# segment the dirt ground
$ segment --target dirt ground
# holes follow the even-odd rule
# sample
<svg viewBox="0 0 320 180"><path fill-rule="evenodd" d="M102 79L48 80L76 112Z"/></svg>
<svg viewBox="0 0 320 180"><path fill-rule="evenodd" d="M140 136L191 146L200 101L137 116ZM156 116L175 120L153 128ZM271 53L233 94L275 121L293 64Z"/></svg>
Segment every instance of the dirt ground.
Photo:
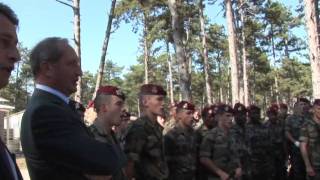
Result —
<svg viewBox="0 0 320 180"><path fill-rule="evenodd" d="M25 159L24 157L17 157L16 160L18 166L20 170L24 180L30 180L29 174L27 168L26 164Z"/></svg>

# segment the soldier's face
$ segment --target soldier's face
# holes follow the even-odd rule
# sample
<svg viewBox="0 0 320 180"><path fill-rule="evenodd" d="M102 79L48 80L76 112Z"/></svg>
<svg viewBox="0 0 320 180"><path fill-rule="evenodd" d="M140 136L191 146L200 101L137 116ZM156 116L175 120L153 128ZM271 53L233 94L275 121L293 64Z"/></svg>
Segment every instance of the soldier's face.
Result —
<svg viewBox="0 0 320 180"><path fill-rule="evenodd" d="M8 18L1 14L0 15L0 88L2 88L8 84L9 78L13 69L14 69L14 65L20 58L20 56L17 47L17 42L18 42L15 25L10 22Z"/></svg>
<svg viewBox="0 0 320 180"><path fill-rule="evenodd" d="M312 109L313 109L314 115L319 121L320 119L320 106L318 105L314 105Z"/></svg>
<svg viewBox="0 0 320 180"><path fill-rule="evenodd" d="M268 119L272 122L276 122L277 120L277 115L273 113L269 113L268 115L267 113Z"/></svg>
<svg viewBox="0 0 320 180"><path fill-rule="evenodd" d="M216 122L214 114L209 114L206 120L207 124L206 122L207 126L212 127L214 127L216 124Z"/></svg>
<svg viewBox="0 0 320 180"><path fill-rule="evenodd" d="M195 111L189 110L182 110L178 112L177 115L178 122L184 123L182 124L187 127L192 128L194 117L193 118L194 112Z"/></svg>
<svg viewBox="0 0 320 180"><path fill-rule="evenodd" d="M154 114L159 116L163 116L164 114L164 109L165 99L163 95L148 95L146 98L144 103L148 110L149 111Z"/></svg>
<svg viewBox="0 0 320 180"><path fill-rule="evenodd" d="M218 120L223 127L226 128L231 128L232 126L232 121L234 116L232 115L234 114L223 112L225 113L223 113L218 116Z"/></svg>
<svg viewBox="0 0 320 180"><path fill-rule="evenodd" d="M109 122L109 124L115 126L119 126L121 123L121 115L123 111L124 107L124 103L123 99L122 99L116 96L112 95L111 95L109 103L106 104L106 107L105 116Z"/></svg>
<svg viewBox="0 0 320 180"><path fill-rule="evenodd" d="M235 114L234 118L235 118L236 123L242 124L246 123L246 113L239 113Z"/></svg>

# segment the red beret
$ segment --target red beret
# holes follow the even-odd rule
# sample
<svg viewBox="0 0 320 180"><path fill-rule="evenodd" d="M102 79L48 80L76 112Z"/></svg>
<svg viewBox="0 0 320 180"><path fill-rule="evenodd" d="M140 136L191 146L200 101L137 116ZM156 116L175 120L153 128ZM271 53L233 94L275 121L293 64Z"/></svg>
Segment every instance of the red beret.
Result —
<svg viewBox="0 0 320 180"><path fill-rule="evenodd" d="M172 102L174 103L170 103L169 108L176 108L177 104L176 102Z"/></svg>
<svg viewBox="0 0 320 180"><path fill-rule="evenodd" d="M248 113L259 112L262 110L257 106L253 104L251 105L247 108L248 112Z"/></svg>
<svg viewBox="0 0 320 180"><path fill-rule="evenodd" d="M320 106L320 99L315 99L313 105L313 106L318 105L316 106Z"/></svg>
<svg viewBox="0 0 320 180"><path fill-rule="evenodd" d="M279 105L281 109L288 109L288 106L284 103L280 103Z"/></svg>
<svg viewBox="0 0 320 180"><path fill-rule="evenodd" d="M269 113L274 114L278 114L278 106L275 104L272 105L268 108L266 112L268 113L266 114L271 114Z"/></svg>
<svg viewBox="0 0 320 180"><path fill-rule="evenodd" d="M125 96L123 92L118 87L112 86L102 86L98 89L97 94L97 95L100 94L109 95L113 95L117 96L122 99L125 100Z"/></svg>
<svg viewBox="0 0 320 180"><path fill-rule="evenodd" d="M234 111L233 108L231 106L224 104L219 104L216 109L216 114L227 113L232 113L233 115Z"/></svg>
<svg viewBox="0 0 320 180"><path fill-rule="evenodd" d="M209 115L210 114L215 115L216 111L215 110L216 105L208 105L204 107L201 113L202 117L205 117Z"/></svg>
<svg viewBox="0 0 320 180"><path fill-rule="evenodd" d="M140 89L140 93L138 94L143 95L162 95L166 96L167 93L166 92L161 86L153 84L146 84L142 85Z"/></svg>
<svg viewBox="0 0 320 180"><path fill-rule="evenodd" d="M92 107L94 107L94 101L90 100L88 103L87 108L88 109Z"/></svg>
<svg viewBox="0 0 320 180"><path fill-rule="evenodd" d="M309 100L308 99L304 97L299 97L301 98L298 98L297 102L303 102L309 104L311 104Z"/></svg>
<svg viewBox="0 0 320 180"><path fill-rule="evenodd" d="M177 109L183 109L188 110L195 111L195 107L192 103L185 101L181 101L176 105Z"/></svg>
<svg viewBox="0 0 320 180"><path fill-rule="evenodd" d="M242 104L240 103L236 103L234 106L234 112L237 113L246 113L247 111L246 107Z"/></svg>

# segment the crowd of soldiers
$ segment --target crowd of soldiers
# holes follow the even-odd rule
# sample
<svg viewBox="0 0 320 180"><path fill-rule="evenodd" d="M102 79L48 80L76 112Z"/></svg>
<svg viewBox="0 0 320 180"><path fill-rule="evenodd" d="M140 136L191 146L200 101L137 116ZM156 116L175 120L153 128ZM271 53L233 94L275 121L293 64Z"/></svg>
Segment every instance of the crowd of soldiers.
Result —
<svg viewBox="0 0 320 180"><path fill-rule="evenodd" d="M170 105L170 117L164 117L166 107L165 100L166 92L161 86L154 84L142 84L138 96L141 115L135 121L129 122L130 114L124 111L126 97L119 87L111 86L103 86L98 89L96 97L92 103L97 116L94 122L88 128L83 121L85 108L78 103L69 99L70 95L75 92L78 79L82 74L79 58L66 39L58 37L49 37L39 42L32 50L30 54L31 69L35 80L35 88L24 113L21 124L21 143L31 180L111 180L231 180L235 179L252 180L320 180L320 99L315 99L313 103L305 98L298 98L294 105L292 115L287 115L288 107L284 104L272 104L266 111L266 121L261 116L261 109L255 105L246 107L242 104L238 103L233 106L221 103L205 106L200 112L192 102L183 101ZM20 57L17 47L18 41L16 31L18 20L11 8L0 2L0 89L8 84L10 75L15 63L19 61ZM17 165L6 146L0 139L0 179L11 180L21 180L22 176Z"/></svg>
<svg viewBox="0 0 320 180"><path fill-rule="evenodd" d="M240 103L236 103L234 107L221 103L205 106L201 112L201 117L199 117L199 111L192 102L182 101L169 106L170 116L164 118L165 110L164 98L166 93L162 87L154 84L146 84L141 86L139 94L140 106L142 113L136 121L129 121L129 114L120 107L118 111L121 115L122 120L112 121L112 114L101 115L99 107L106 102L101 98L107 95L116 95L122 107L126 96L117 87L109 86L103 86L98 91L94 105L98 115L90 129L96 139L100 141L119 145L127 159L127 165L120 171L112 176L113 179L157 179L162 180L166 179L173 180L229 180L233 179L252 180L291 180L320 179L320 118L319 110L320 106L320 100L314 100L313 107L307 98L298 98L293 108L293 114L288 115L288 108L286 104L272 104L266 111L266 118L261 118L261 109L254 104L247 107ZM125 122L125 126L119 125Z"/></svg>

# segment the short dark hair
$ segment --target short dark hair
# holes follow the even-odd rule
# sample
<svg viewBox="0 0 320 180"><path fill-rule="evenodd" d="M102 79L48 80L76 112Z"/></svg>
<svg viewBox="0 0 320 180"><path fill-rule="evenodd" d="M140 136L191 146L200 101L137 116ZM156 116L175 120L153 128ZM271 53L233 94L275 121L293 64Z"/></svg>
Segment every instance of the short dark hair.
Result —
<svg viewBox="0 0 320 180"><path fill-rule="evenodd" d="M94 108L97 113L100 111L100 106L105 103L109 104L111 99L111 95L99 94L97 94L94 100Z"/></svg>
<svg viewBox="0 0 320 180"><path fill-rule="evenodd" d="M35 77L36 77L40 69L40 64L43 62L48 62L53 63L58 62L59 59L63 56L64 50L65 49L62 49L60 45L64 43L68 44L68 40L64 38L56 37L49 37L39 42L32 50L30 54L30 59L32 72Z"/></svg>
<svg viewBox="0 0 320 180"><path fill-rule="evenodd" d="M15 25L18 26L19 22L19 21L16 15L12 9L8 6L0 2L0 14L1 14L8 18L10 22L11 22Z"/></svg>

